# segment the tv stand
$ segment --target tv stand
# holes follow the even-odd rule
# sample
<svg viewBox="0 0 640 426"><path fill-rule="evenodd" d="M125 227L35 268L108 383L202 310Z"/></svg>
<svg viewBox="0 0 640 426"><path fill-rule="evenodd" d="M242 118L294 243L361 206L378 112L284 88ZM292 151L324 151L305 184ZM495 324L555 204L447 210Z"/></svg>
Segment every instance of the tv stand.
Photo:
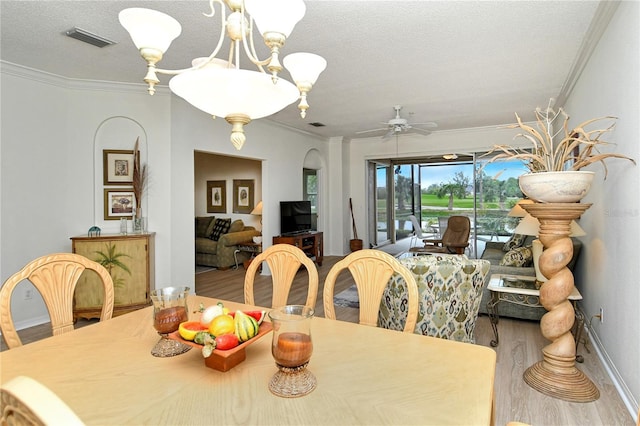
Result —
<svg viewBox="0 0 640 426"><path fill-rule="evenodd" d="M322 266L323 256L323 233L321 232L312 231L293 235L282 235L273 237L273 244L287 244L295 246L300 249L313 259L318 266Z"/></svg>

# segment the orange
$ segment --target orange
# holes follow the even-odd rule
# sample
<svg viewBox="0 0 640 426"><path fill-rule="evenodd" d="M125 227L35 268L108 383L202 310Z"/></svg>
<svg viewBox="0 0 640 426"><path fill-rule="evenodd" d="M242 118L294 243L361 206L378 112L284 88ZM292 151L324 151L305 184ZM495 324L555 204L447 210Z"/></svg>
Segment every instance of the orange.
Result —
<svg viewBox="0 0 640 426"><path fill-rule="evenodd" d="M196 334L200 331L205 331L208 329L206 326L202 326L199 321L188 321L179 324L179 333L181 337L185 340L193 341Z"/></svg>
<svg viewBox="0 0 640 426"><path fill-rule="evenodd" d="M213 319L209 327L209 333L216 337L225 334L234 333L235 329L234 318L229 315L219 315Z"/></svg>

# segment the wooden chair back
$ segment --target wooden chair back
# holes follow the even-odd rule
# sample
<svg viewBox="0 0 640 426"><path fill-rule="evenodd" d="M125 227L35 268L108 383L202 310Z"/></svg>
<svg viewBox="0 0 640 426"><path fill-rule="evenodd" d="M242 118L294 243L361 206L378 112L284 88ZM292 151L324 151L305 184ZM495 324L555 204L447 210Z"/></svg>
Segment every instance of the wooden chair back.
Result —
<svg viewBox="0 0 640 426"><path fill-rule="evenodd" d="M100 264L80 255L69 253L55 253L38 258L30 262L22 269L8 278L0 289L0 329L9 349L23 345L14 326L11 311L11 295L15 287L22 281L26 279L30 281L42 295L50 316L53 335L57 335L74 330L73 303L74 293L78 280L85 269L94 270L99 276L103 284L104 298L100 320L106 320L112 317L114 302L114 292L113 281L107 270Z"/></svg>
<svg viewBox="0 0 640 426"><path fill-rule="evenodd" d="M27 425L40 426L56 424L70 426L85 425L72 410L56 395L49 389L35 380L24 376L18 376L2 385L0 389L0 396L2 405L0 424L5 425Z"/></svg>
<svg viewBox="0 0 640 426"><path fill-rule="evenodd" d="M305 305L314 309L317 298L319 277L315 263L301 250L293 245L285 244L277 244L270 247L253 259L246 272L244 283L244 299L246 304L255 305L254 292L254 285L255 275L262 262L266 262L271 272L273 285L272 296L272 307L277 307L286 305L291 287L296 274L302 265L308 272L309 284Z"/></svg>
<svg viewBox="0 0 640 426"><path fill-rule="evenodd" d="M408 286L408 308L406 325L403 331L413 333L416 325L418 312L418 288L414 277L410 271L406 268L394 257L380 250L364 249L350 254L335 264L327 274L324 285L323 300L325 318L336 319L334 303L334 291L336 279L344 269L348 269L352 275L357 286L360 308L359 324L377 326L379 309L383 292L394 272L402 276Z"/></svg>

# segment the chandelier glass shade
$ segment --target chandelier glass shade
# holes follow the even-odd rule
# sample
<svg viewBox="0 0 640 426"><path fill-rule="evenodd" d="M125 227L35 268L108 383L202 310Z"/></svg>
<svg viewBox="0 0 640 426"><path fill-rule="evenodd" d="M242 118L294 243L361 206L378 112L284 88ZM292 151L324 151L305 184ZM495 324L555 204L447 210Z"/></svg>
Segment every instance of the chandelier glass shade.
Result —
<svg viewBox="0 0 640 426"><path fill-rule="evenodd" d="M165 70L156 67L173 40L181 34L181 26L175 19L161 12L140 8L125 9L119 13L120 22L130 34L133 41L147 65L147 73L144 80L148 85L148 91L152 96L159 81L157 74L174 75L169 82L170 89L195 107L213 116L224 117L232 126L231 141L238 151L245 143L244 126L253 120L274 114L300 99L299 106L301 117L305 117L308 108L307 95L326 66L326 61L320 56L310 53L296 53L288 55L283 61L294 81L295 85L277 76L282 69L279 58L280 50L295 26L304 17L305 7L303 0L209 0L211 12L204 15L211 18L216 14L215 4L220 5L221 32L217 46L208 57L194 59L190 68L178 70ZM254 22L270 52L270 56L263 60L258 59L253 41ZM228 61L216 58L225 40L225 31L231 42ZM240 52L244 53L257 70L240 69ZM232 12L227 16L227 6Z"/></svg>

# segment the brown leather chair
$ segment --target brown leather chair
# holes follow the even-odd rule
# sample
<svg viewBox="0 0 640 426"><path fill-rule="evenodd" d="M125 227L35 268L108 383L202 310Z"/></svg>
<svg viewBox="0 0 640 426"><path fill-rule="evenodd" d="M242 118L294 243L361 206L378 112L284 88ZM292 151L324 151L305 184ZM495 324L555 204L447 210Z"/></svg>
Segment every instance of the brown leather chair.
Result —
<svg viewBox="0 0 640 426"><path fill-rule="evenodd" d="M470 227L470 219L466 216L450 216L447 223L447 227L441 239L424 239L424 247L410 250L416 252L427 253L464 254L465 250L469 246Z"/></svg>

